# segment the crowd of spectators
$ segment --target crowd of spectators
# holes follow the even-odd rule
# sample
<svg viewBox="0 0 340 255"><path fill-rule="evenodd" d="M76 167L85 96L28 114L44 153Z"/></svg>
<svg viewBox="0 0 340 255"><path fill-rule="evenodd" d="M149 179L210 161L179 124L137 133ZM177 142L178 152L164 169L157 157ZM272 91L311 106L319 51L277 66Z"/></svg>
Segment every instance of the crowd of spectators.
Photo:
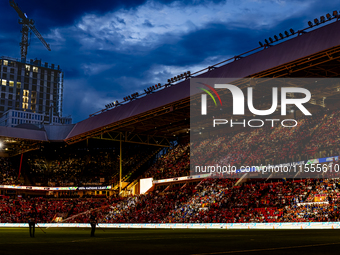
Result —
<svg viewBox="0 0 340 255"><path fill-rule="evenodd" d="M179 144L173 148L169 150L166 154L161 156L143 175L144 178L152 177L155 179L162 179L181 176L186 176L190 175L190 147L188 142L184 144Z"/></svg>
<svg viewBox="0 0 340 255"><path fill-rule="evenodd" d="M250 166L255 165L263 165L284 163L310 159L321 155L316 152L324 152L321 156L333 156L339 152L338 144L340 139L338 129L340 118L340 112L336 111L334 112L328 112L316 113L311 116L300 118L296 127L290 128L280 126L270 127L266 126L259 129L254 128L250 130L233 133L192 142L191 145L191 160L193 165L212 165L216 164L240 167L242 165Z"/></svg>
<svg viewBox="0 0 340 255"><path fill-rule="evenodd" d="M18 177L18 171L14 168L10 159L8 158L6 158L0 157L0 184L7 185L5 184L9 185L18 183L17 179Z"/></svg>
<svg viewBox="0 0 340 255"><path fill-rule="evenodd" d="M42 155L30 157L27 162L28 164L28 174L34 179L34 183L51 186L66 186L83 185L83 183L98 183L107 184L113 171L116 158L113 152L96 152L94 153L78 152L76 153L68 153L58 154L58 159L50 159L40 156Z"/></svg>
<svg viewBox="0 0 340 255"><path fill-rule="evenodd" d="M340 179L310 179L279 181L252 180L238 183L233 179L206 179L194 186L184 185L180 187L171 187L162 191L158 190L146 194L131 196L124 198L93 198L61 199L39 198L0 198L0 222L26 222L28 213L35 207L36 209L38 222L52 222L59 215L68 222L77 223L88 223L89 212L94 210L97 214L100 222L107 223L234 223L257 222L287 222L316 221L339 221L339 195ZM324 196L324 200L318 200L318 196Z"/></svg>
<svg viewBox="0 0 340 255"><path fill-rule="evenodd" d="M114 185L118 182L119 164L119 152L112 150L92 150L82 149L84 150L72 151L60 151L54 154L42 152L36 154L34 153L30 154L27 160L27 174L31 177L33 185L52 186L75 186L98 185ZM150 147L146 147L141 150L136 147L133 149L128 149L124 150L122 163L123 171L123 175L127 175L130 171L134 171L140 162L150 154L157 149Z"/></svg>

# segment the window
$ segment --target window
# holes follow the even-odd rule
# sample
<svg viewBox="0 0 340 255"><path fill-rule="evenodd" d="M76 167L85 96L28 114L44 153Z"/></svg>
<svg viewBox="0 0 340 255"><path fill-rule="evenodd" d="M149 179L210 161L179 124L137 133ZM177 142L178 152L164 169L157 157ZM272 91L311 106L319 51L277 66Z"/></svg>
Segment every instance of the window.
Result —
<svg viewBox="0 0 340 255"><path fill-rule="evenodd" d="M23 95L22 97L23 107L21 108L26 109L28 108L28 103L29 91L27 90L23 90Z"/></svg>
<svg viewBox="0 0 340 255"><path fill-rule="evenodd" d="M38 67L33 66L33 72L37 73L38 71Z"/></svg>
<svg viewBox="0 0 340 255"><path fill-rule="evenodd" d="M3 67L3 72L7 72L7 67Z"/></svg>
<svg viewBox="0 0 340 255"><path fill-rule="evenodd" d="M9 85L10 87L14 87L14 81L9 81Z"/></svg>
<svg viewBox="0 0 340 255"><path fill-rule="evenodd" d="M17 82L17 86L16 84L17 89L20 89L21 87L21 82Z"/></svg>
<svg viewBox="0 0 340 255"><path fill-rule="evenodd" d="M27 90L23 90L23 96L28 96L29 95L29 91Z"/></svg>
<svg viewBox="0 0 340 255"><path fill-rule="evenodd" d="M26 71L30 71L30 65L25 65L25 69Z"/></svg>
<svg viewBox="0 0 340 255"><path fill-rule="evenodd" d="M3 60L3 65L7 66L8 64L8 60Z"/></svg>
<svg viewBox="0 0 340 255"><path fill-rule="evenodd" d="M7 82L6 80L2 80L2 85L5 86L6 86Z"/></svg>

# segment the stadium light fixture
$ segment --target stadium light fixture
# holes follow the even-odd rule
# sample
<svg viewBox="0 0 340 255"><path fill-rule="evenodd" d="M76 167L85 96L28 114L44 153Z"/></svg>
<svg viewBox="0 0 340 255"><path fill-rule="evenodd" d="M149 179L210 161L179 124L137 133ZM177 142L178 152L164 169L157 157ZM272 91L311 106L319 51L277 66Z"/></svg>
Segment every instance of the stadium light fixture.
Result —
<svg viewBox="0 0 340 255"><path fill-rule="evenodd" d="M282 40L284 37L282 33L281 33L279 33L279 35L281 38Z"/></svg>
<svg viewBox="0 0 340 255"><path fill-rule="evenodd" d="M263 43L260 41L259 42L260 47L264 47Z"/></svg>
<svg viewBox="0 0 340 255"><path fill-rule="evenodd" d="M286 31L284 32L287 37L289 37L289 33Z"/></svg>
<svg viewBox="0 0 340 255"><path fill-rule="evenodd" d="M308 25L311 27L313 27L313 23L310 21L308 21Z"/></svg>
<svg viewBox="0 0 340 255"><path fill-rule="evenodd" d="M269 43L267 39L265 39L265 42L268 46L269 44Z"/></svg>
<svg viewBox="0 0 340 255"><path fill-rule="evenodd" d="M289 30L293 36L295 34L295 32L292 28Z"/></svg>
<svg viewBox="0 0 340 255"><path fill-rule="evenodd" d="M336 9L334 12L333 10L333 15L334 17L338 16L338 11Z"/></svg>
<svg viewBox="0 0 340 255"><path fill-rule="evenodd" d="M323 16L320 17L320 22L323 23L326 21L326 18Z"/></svg>
<svg viewBox="0 0 340 255"><path fill-rule="evenodd" d="M279 39L277 35L274 35L274 38L277 42Z"/></svg>
<svg viewBox="0 0 340 255"><path fill-rule="evenodd" d="M3 146L3 144L0 140L0 150Z"/></svg>
<svg viewBox="0 0 340 255"><path fill-rule="evenodd" d="M270 36L269 39L270 43L273 43L274 42L272 38Z"/></svg>
<svg viewBox="0 0 340 255"><path fill-rule="evenodd" d="M314 20L315 25L319 25L319 21L316 17Z"/></svg>
<svg viewBox="0 0 340 255"><path fill-rule="evenodd" d="M331 19L331 15L328 13L327 12L326 17L329 21Z"/></svg>

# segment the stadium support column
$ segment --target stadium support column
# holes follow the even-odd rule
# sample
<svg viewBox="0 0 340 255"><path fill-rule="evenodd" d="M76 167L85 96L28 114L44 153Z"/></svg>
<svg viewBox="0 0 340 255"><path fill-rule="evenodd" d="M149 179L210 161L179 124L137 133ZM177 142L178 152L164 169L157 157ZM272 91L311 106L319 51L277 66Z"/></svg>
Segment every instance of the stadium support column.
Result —
<svg viewBox="0 0 340 255"><path fill-rule="evenodd" d="M21 153L20 164L19 169L18 180L19 182L22 167L23 153L24 152Z"/></svg>
<svg viewBox="0 0 340 255"><path fill-rule="evenodd" d="M119 195L121 194L122 184L122 134L120 131L120 154L119 169L120 167L119 176Z"/></svg>

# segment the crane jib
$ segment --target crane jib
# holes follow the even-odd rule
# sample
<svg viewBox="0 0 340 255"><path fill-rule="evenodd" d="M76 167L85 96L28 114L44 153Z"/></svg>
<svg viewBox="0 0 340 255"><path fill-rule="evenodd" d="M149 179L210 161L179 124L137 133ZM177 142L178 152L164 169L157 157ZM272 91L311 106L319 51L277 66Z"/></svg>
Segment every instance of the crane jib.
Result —
<svg viewBox="0 0 340 255"><path fill-rule="evenodd" d="M46 42L34 25L34 20L28 18L26 14L27 13L24 13L14 1L15 0L9 0L10 6L14 8L18 15L21 19L18 24L22 24L23 29L21 31L22 35L22 39L20 44L21 50L21 59L25 61L26 59L27 53L27 49L29 45L28 40L28 27L36 36L49 51L51 51L50 45Z"/></svg>

